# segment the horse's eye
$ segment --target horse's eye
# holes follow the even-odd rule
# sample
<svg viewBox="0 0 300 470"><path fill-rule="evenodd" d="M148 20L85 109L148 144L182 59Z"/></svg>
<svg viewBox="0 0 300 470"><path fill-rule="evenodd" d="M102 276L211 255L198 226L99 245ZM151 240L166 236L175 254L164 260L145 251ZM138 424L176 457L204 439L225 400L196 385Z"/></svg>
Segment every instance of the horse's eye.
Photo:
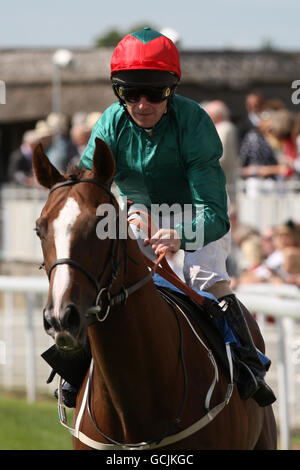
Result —
<svg viewBox="0 0 300 470"><path fill-rule="evenodd" d="M35 231L37 236L40 238L41 238L41 233L39 228L37 227L35 227L34 230Z"/></svg>

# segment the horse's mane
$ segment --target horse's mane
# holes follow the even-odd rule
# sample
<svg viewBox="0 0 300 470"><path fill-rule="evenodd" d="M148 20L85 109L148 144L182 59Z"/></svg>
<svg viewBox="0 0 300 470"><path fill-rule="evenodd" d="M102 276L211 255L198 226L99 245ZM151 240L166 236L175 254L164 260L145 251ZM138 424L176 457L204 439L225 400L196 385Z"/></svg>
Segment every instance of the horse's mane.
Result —
<svg viewBox="0 0 300 470"><path fill-rule="evenodd" d="M84 174L86 170L82 168L75 164L71 164L67 169L65 173L64 172L64 177L69 180L78 180L83 177L83 173Z"/></svg>

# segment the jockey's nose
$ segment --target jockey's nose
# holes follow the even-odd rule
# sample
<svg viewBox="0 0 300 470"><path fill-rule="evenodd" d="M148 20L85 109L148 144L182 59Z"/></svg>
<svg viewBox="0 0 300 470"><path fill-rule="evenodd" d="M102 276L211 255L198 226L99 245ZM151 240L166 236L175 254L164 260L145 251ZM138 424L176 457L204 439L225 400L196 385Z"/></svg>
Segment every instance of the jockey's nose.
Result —
<svg viewBox="0 0 300 470"><path fill-rule="evenodd" d="M137 103L139 105L137 106L141 108L149 106L149 103L151 106L151 103L147 97L146 95L141 95Z"/></svg>

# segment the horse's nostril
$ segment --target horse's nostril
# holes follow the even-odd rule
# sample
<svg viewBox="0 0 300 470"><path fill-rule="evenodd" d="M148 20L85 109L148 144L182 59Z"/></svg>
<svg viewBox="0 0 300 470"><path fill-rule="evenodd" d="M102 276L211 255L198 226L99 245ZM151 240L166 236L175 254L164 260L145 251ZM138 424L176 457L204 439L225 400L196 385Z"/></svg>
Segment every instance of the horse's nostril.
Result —
<svg viewBox="0 0 300 470"><path fill-rule="evenodd" d="M50 323L49 323L45 317L45 315L43 319L44 328L47 332L51 327Z"/></svg>
<svg viewBox="0 0 300 470"><path fill-rule="evenodd" d="M75 306L75 305L70 304L65 308L61 321L62 327L69 331L75 332L79 330L81 321L80 320L80 316L79 312Z"/></svg>
<svg viewBox="0 0 300 470"><path fill-rule="evenodd" d="M53 323L51 317L51 315L49 310L45 308L43 311L43 323L45 331L49 331L52 327L53 329Z"/></svg>
<svg viewBox="0 0 300 470"><path fill-rule="evenodd" d="M61 328L55 317L53 315L53 310L50 306L49 308L46 307L43 312L43 322L44 328L47 334L54 338L56 332L61 330Z"/></svg>

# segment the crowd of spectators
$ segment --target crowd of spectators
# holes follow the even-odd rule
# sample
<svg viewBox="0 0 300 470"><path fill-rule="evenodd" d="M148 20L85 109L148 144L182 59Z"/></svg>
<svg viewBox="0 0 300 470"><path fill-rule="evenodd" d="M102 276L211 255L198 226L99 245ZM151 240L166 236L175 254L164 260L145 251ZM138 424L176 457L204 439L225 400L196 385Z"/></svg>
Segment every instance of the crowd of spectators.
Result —
<svg viewBox="0 0 300 470"><path fill-rule="evenodd" d="M261 233L256 229L239 222L236 201L236 181L253 179L264 180L300 180L300 113L291 113L279 99L266 100L259 91L254 91L245 97L245 115L237 122L233 123L230 114L230 109L224 102L217 100L201 103L213 121L223 145L223 155L220 161L226 175L228 192L231 203L232 251L227 264L228 271L231 277L233 289L239 284L263 282L276 283L291 283L300 287L300 224L290 219L285 224L271 227ZM69 120L63 115L51 114L43 120L37 122L34 129L25 132L20 147L11 154L8 172L9 180L15 184L31 187L36 184L33 176L31 156L36 143L41 142L51 162L60 170L65 171L69 164L77 164L88 141L93 126L102 113L96 112L90 113L78 112Z"/></svg>
<svg viewBox="0 0 300 470"><path fill-rule="evenodd" d="M232 234L232 248L231 255L227 261L227 268L230 275L233 289L239 284L259 283L292 284L300 286L300 224L293 220L288 220L283 224L273 226L261 232L252 226L240 222L236 202L236 181L246 180L249 188L255 185L272 181L300 181L300 113L291 113L279 99L266 100L259 91L254 91L245 97L245 114L235 125L230 118L230 110L224 102L218 100L202 103L204 108L213 120L223 145L223 155L220 161L226 176L231 205L230 213Z"/></svg>
<svg viewBox="0 0 300 470"><path fill-rule="evenodd" d="M23 186L31 187L37 185L33 176L32 159L32 153L35 146L40 142L43 146L44 150L53 165L61 171L65 171L69 165L78 163L81 155L89 139L93 126L102 113L96 112L88 113L80 112L74 115L70 121L65 115L52 113L48 115L45 119L37 122L34 129L29 130L24 133L20 147L14 151L10 156L8 171L8 181Z"/></svg>
<svg viewBox="0 0 300 470"><path fill-rule="evenodd" d="M294 114L285 107L284 103L277 99L265 100L259 92L254 91L245 97L245 114L234 124L231 119L229 107L223 101L217 100L201 103L215 124L223 145L223 155L220 161L226 174L229 197L231 201L235 202L236 184L237 178L282 179L300 179L300 113ZM94 124L101 114L97 112L91 113L78 112L69 120L65 115L52 113L43 120L37 122L35 128L25 132L20 147L11 154L9 163L8 176L9 181L24 185L32 185L32 172L31 159L32 149L37 142L41 142L50 160L59 170L65 170L69 163L78 160L87 142Z"/></svg>
<svg viewBox="0 0 300 470"><path fill-rule="evenodd" d="M233 290L240 284L261 283L284 284L292 284L300 287L300 223L288 219L284 224L268 228L261 232L250 226L238 222L238 216L237 211L233 208L231 212L232 248L231 254L227 261L227 267L231 280Z"/></svg>
<svg viewBox="0 0 300 470"><path fill-rule="evenodd" d="M223 144L224 152L221 162L227 177L229 186L238 176L242 178L277 179L295 179L300 180L300 113L294 113L287 109L283 102L278 99L265 100L260 92L253 91L245 99L245 114L235 125L231 122L229 109L224 102L217 100L203 103L203 106L214 122Z"/></svg>

